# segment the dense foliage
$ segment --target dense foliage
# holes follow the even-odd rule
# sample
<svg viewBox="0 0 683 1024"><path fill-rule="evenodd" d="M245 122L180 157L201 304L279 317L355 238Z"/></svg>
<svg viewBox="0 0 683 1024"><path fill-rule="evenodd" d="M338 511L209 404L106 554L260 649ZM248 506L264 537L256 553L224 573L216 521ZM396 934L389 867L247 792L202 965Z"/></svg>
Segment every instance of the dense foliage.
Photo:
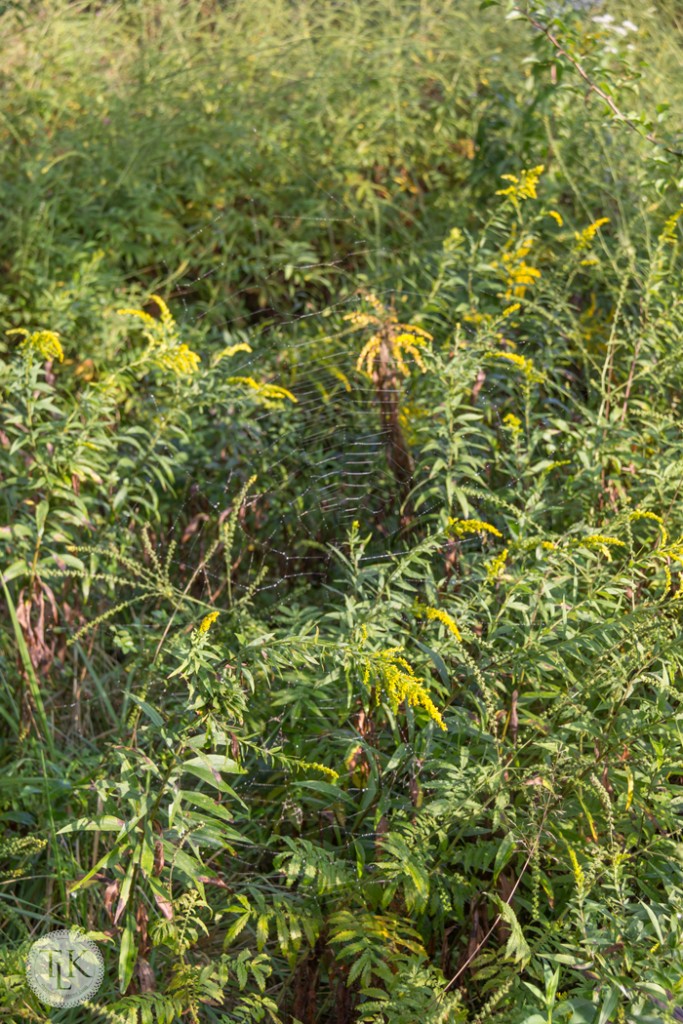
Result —
<svg viewBox="0 0 683 1024"><path fill-rule="evenodd" d="M437 0L64 3L0 2L0 438L2 587L0 797L0 1020L44 1021L371 1024L598 1024L679 1020L683 999L683 509L683 306L680 295L683 23L675 5L646 10L610 3L519 6ZM92 1001L66 1012L43 1007L25 981L25 958L33 938L65 925L89 933L105 954L105 981Z"/></svg>

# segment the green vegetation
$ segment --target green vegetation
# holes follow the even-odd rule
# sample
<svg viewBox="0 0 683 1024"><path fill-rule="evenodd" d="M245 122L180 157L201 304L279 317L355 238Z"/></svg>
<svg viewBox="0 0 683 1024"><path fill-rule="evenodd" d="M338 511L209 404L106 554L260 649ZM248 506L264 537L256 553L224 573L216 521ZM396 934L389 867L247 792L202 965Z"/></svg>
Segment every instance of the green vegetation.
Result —
<svg viewBox="0 0 683 1024"><path fill-rule="evenodd" d="M0 2L0 569L6 629L0 638L0 1021L358 1024L648 1024L678 1019L683 1002L683 436L682 171L683 25L677 5L499 4L453 0ZM24 964L32 939L67 926L91 935L105 955L105 981L89 1001L67 1011L44 1006L28 985Z"/></svg>

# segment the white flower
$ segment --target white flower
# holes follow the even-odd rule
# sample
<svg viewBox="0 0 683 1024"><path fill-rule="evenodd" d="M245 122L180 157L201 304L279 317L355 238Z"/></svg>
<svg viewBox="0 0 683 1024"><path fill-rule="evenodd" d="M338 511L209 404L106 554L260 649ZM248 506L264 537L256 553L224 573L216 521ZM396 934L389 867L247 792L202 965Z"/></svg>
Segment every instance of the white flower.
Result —
<svg viewBox="0 0 683 1024"><path fill-rule="evenodd" d="M637 32L639 27L629 20L622 21L622 26L628 31Z"/></svg>
<svg viewBox="0 0 683 1024"><path fill-rule="evenodd" d="M614 21L614 17L609 14L604 14L606 15L594 16L591 20L596 23L601 25L608 26Z"/></svg>

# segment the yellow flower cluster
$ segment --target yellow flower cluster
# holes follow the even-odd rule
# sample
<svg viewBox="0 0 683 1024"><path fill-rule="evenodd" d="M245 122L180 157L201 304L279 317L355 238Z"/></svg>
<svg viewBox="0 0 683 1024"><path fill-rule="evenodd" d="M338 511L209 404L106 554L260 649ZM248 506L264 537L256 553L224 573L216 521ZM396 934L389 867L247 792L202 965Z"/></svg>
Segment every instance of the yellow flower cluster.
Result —
<svg viewBox="0 0 683 1024"><path fill-rule="evenodd" d="M244 385L257 392L260 396L266 400L272 400L279 401L287 399L296 404L298 400L292 393L285 388L277 385L257 381L251 377L236 376L228 378L228 383L239 383Z"/></svg>
<svg viewBox="0 0 683 1024"><path fill-rule="evenodd" d="M675 211L666 221L660 237L661 241L673 244L676 239L676 228L678 221L683 214L683 205L679 210Z"/></svg>
<svg viewBox="0 0 683 1024"><path fill-rule="evenodd" d="M503 419L503 423L507 429L509 429L514 436L518 435L521 431L521 419L512 413L507 413Z"/></svg>
<svg viewBox="0 0 683 1024"><path fill-rule="evenodd" d="M574 542L574 546L600 550L605 557L611 562L610 547L625 547L624 542L616 538L600 534L594 534L578 539Z"/></svg>
<svg viewBox="0 0 683 1024"><path fill-rule="evenodd" d="M554 210L550 210L546 211L547 215L555 220L559 227L562 227L564 223L563 219L561 215L558 211Z"/></svg>
<svg viewBox="0 0 683 1024"><path fill-rule="evenodd" d="M335 782L339 779L339 774L337 771L317 762L301 761L299 763L301 768L316 770L329 778L331 782Z"/></svg>
<svg viewBox="0 0 683 1024"><path fill-rule="evenodd" d="M526 257L529 253L533 245L533 238L527 237L512 251L503 253L502 257L503 269L506 279L506 287L505 296L506 300L514 298L523 298L528 287L534 284L541 276L541 271L526 262Z"/></svg>
<svg viewBox="0 0 683 1024"><path fill-rule="evenodd" d="M31 333L26 328L17 328L6 331L6 335L23 335L23 340L19 343L22 350L38 354L45 360L52 360L56 358L61 363L64 358L64 353L57 333L49 330L42 330Z"/></svg>
<svg viewBox="0 0 683 1024"><path fill-rule="evenodd" d="M531 360L516 353L510 352L499 352L492 354L492 358L505 360L513 364L524 373L529 383L538 382L543 382L545 378L544 374L537 370Z"/></svg>
<svg viewBox="0 0 683 1024"><path fill-rule="evenodd" d="M537 198L537 185L540 177L544 170L544 165L539 165L533 168L522 170L519 176L509 174L501 175L501 179L511 183L507 188L498 190L495 194L509 197L515 204L520 200L534 199Z"/></svg>
<svg viewBox="0 0 683 1024"><path fill-rule="evenodd" d="M350 323L353 330L359 330L371 327L376 330L362 348L356 363L357 372L364 371L371 376L384 339L389 342L391 353L401 374L407 378L410 374L406 361L406 356L411 356L418 367L424 372L426 368L421 353L433 339L431 334L418 326L399 322L395 314L384 306L372 292L363 296L375 312L354 311L345 315L343 319Z"/></svg>
<svg viewBox="0 0 683 1024"><path fill-rule="evenodd" d="M603 225L609 223L610 218L606 217L602 217L592 223L580 232L575 232L575 246L578 251L583 251L589 247L598 231Z"/></svg>
<svg viewBox="0 0 683 1024"><path fill-rule="evenodd" d="M206 634L219 616L219 611L215 611L207 614L203 619L198 629L198 633L202 635Z"/></svg>
<svg viewBox="0 0 683 1024"><path fill-rule="evenodd" d="M420 614L424 614L427 619L431 621L439 621L452 633L459 642L462 642L462 636L458 627L454 620L445 610L428 606L419 610Z"/></svg>
<svg viewBox="0 0 683 1024"><path fill-rule="evenodd" d="M216 365L224 358L230 357L241 351L251 353L252 351L251 347L246 343L237 343L223 349L212 358L212 365Z"/></svg>
<svg viewBox="0 0 683 1024"><path fill-rule="evenodd" d="M119 315L131 316L141 320L144 325L143 336L147 339L149 346L148 352L153 363L178 375L192 375L197 369L201 358L184 343L180 343L177 326L171 313L163 299L156 295L151 295L150 299L159 307L160 315L158 319L140 309L124 308L117 311Z"/></svg>
<svg viewBox="0 0 683 1024"><path fill-rule="evenodd" d="M363 683L367 686L372 676L377 680L376 697L378 702L384 695L395 714L402 702L406 701L410 706L422 708L441 729L446 730L446 726L440 713L423 685L424 679L416 677L410 664L401 656L402 648L396 647L381 651L376 654L364 656L365 667Z"/></svg>
<svg viewBox="0 0 683 1024"><path fill-rule="evenodd" d="M179 345L157 354L156 360L160 366L173 372L177 375L191 375L197 370L200 360L199 355L192 351L187 344L183 343Z"/></svg>
<svg viewBox="0 0 683 1024"><path fill-rule="evenodd" d="M506 564L509 552L509 548L505 548L501 553L489 561L486 565L487 577L489 582L495 581L499 576L503 570Z"/></svg>
<svg viewBox="0 0 683 1024"><path fill-rule="evenodd" d="M459 537L465 536L471 534L486 532L500 538L503 536L499 530L487 522L476 519L463 519L449 518L447 529L449 533Z"/></svg>
<svg viewBox="0 0 683 1024"><path fill-rule="evenodd" d="M581 538L577 543L581 546L589 547L610 546L625 546L624 542L616 538L600 534L594 534Z"/></svg>
<svg viewBox="0 0 683 1024"><path fill-rule="evenodd" d="M645 510L635 510L629 514L629 519L632 521L636 521L644 519L652 520L658 524L661 530L662 544L666 544L668 537L668 532L664 524L662 517L653 512Z"/></svg>
<svg viewBox="0 0 683 1024"><path fill-rule="evenodd" d="M399 370L403 376L408 377L410 373L406 363L406 356L410 355L421 370L425 372L426 368L419 348L425 348L432 337L429 333L414 325L400 324L402 330L391 338L391 351ZM380 333L375 333L363 347L358 357L356 365L357 371L362 372L364 364L367 375L371 375L380 352L382 337Z"/></svg>
<svg viewBox="0 0 683 1024"><path fill-rule="evenodd" d="M577 892L579 899L583 899L585 891L585 876L576 854L573 848L568 845L568 850L574 877L577 888Z"/></svg>
<svg viewBox="0 0 683 1024"><path fill-rule="evenodd" d="M520 309L521 307L520 303L516 302L508 306L503 310L502 315L504 317L508 317L512 315Z"/></svg>

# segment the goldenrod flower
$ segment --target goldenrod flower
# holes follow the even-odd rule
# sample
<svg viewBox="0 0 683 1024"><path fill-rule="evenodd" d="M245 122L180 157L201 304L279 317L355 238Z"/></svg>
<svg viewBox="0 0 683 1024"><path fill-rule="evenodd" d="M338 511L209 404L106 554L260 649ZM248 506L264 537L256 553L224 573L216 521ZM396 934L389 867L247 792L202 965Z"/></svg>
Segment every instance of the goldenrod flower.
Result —
<svg viewBox="0 0 683 1024"><path fill-rule="evenodd" d="M616 538L600 534L594 534L578 539L574 541L575 546L600 550L607 560L611 561L610 547L625 547L624 542Z"/></svg>
<svg viewBox="0 0 683 1024"><path fill-rule="evenodd" d="M495 581L501 573L506 564L509 552L509 548L505 548L501 553L489 561L486 565L487 577L489 582Z"/></svg>
<svg viewBox="0 0 683 1024"><path fill-rule="evenodd" d="M610 222L610 218L606 217L602 217L592 223L580 232L575 232L575 248L579 251L583 251L589 247L598 231L603 225Z"/></svg>
<svg viewBox="0 0 683 1024"><path fill-rule="evenodd" d="M327 776L332 782L336 782L339 777L339 773L332 769L318 762L300 761L299 763L302 768L314 769Z"/></svg>
<svg viewBox="0 0 683 1024"><path fill-rule="evenodd" d="M191 374L197 370L200 360L200 356L183 343L178 346L161 353L155 358L158 364L163 367L172 371L178 375Z"/></svg>
<svg viewBox="0 0 683 1024"><path fill-rule="evenodd" d="M676 228L678 221L683 214L683 205L681 208L672 214L666 221L660 237L661 242L675 243Z"/></svg>
<svg viewBox="0 0 683 1024"><path fill-rule="evenodd" d="M410 373L406 361L406 356L410 355L418 367L424 372L426 367L421 353L433 339L432 335L424 329L412 324L400 323L394 313L386 308L372 292L363 297L373 307L374 313L355 311L345 315L344 319L351 323L353 331L372 327L376 329L360 351L356 364L357 371L372 375L375 364L379 356L383 340L388 342L397 367L403 376L408 377Z"/></svg>
<svg viewBox="0 0 683 1024"><path fill-rule="evenodd" d="M141 320L144 326L143 335L148 341L148 353L152 362L159 367L170 370L178 375L192 375L197 369L201 358L185 344L180 342L177 325L165 301L155 294L149 298L156 303L161 315L156 319L142 310L127 308L119 309L117 314L135 317Z"/></svg>
<svg viewBox="0 0 683 1024"><path fill-rule="evenodd" d="M568 850L578 894L580 900L583 899L585 888L585 876L576 854L572 847L568 846Z"/></svg>
<svg viewBox="0 0 683 1024"><path fill-rule="evenodd" d="M527 288L535 283L541 276L541 271L526 262L526 257L529 253L533 245L534 239L530 235L521 241L514 250L502 253L502 269L506 278L506 286L505 299L524 298Z"/></svg>
<svg viewBox="0 0 683 1024"><path fill-rule="evenodd" d="M427 606L423 609L420 609L420 613L425 615L428 620L436 620L442 623L455 637L460 642L462 642L462 636L457 625L450 615L444 610Z"/></svg>
<svg viewBox="0 0 683 1024"><path fill-rule="evenodd" d="M280 401L284 399L287 399L296 404L298 400L290 391L283 387L276 385L257 381L251 377L246 377L237 376L228 378L228 383L239 383L244 385L257 392L260 396L266 400Z"/></svg>
<svg viewBox="0 0 683 1024"><path fill-rule="evenodd" d="M198 629L198 633L202 635L206 634L219 616L219 611L215 611L207 614L203 619Z"/></svg>
<svg viewBox="0 0 683 1024"><path fill-rule="evenodd" d="M540 177L544 170L544 165L539 165L531 169L521 171L519 176L509 174L501 175L501 179L512 183L507 188L498 190L495 194L509 197L512 201L516 203L520 200L534 199L538 197L536 189Z"/></svg>
<svg viewBox="0 0 683 1024"><path fill-rule="evenodd" d="M600 534L594 534L579 539L576 543L580 546L592 547L607 546L625 546L624 542L616 538Z"/></svg>
<svg viewBox="0 0 683 1024"><path fill-rule="evenodd" d="M520 303L517 302L510 305L503 310L502 316L507 317L518 311L521 307Z"/></svg>
<svg viewBox="0 0 683 1024"><path fill-rule="evenodd" d="M555 210L547 210L547 216L549 216L555 220L559 227L562 227L564 223L563 219L559 212Z"/></svg>
<svg viewBox="0 0 683 1024"><path fill-rule="evenodd" d="M655 513L647 510L634 510L629 515L629 520L634 521L645 519L652 520L658 524L660 528L662 540L662 544L666 544L668 537L668 532L664 524L662 517Z"/></svg>
<svg viewBox="0 0 683 1024"><path fill-rule="evenodd" d="M241 351L251 353L252 351L251 347L246 343L238 343L227 347L222 350L215 355L212 360L212 365L216 365L224 358L230 357Z"/></svg>
<svg viewBox="0 0 683 1024"><path fill-rule="evenodd" d="M64 353L57 333L49 330L42 330L31 333L24 328L17 328L6 331L6 335L22 335L23 339L20 343L20 349L36 353L46 360L58 359L61 363L64 358Z"/></svg>
<svg viewBox="0 0 683 1024"><path fill-rule="evenodd" d="M512 413L507 413L503 419L503 423L507 429L509 429L514 436L518 435L521 431L521 419Z"/></svg>
<svg viewBox="0 0 683 1024"><path fill-rule="evenodd" d="M414 671L407 661L401 655L402 648L398 647L384 650L376 654L364 656L364 684L368 683L372 675L377 680L376 695L378 701L384 696L395 714L400 704L405 701L412 707L421 707L440 728L445 730L446 726L440 713L423 685L424 680L415 676Z"/></svg>
<svg viewBox="0 0 683 1024"><path fill-rule="evenodd" d="M447 529L451 533L456 536L460 537L472 534L485 532L502 539L502 533L496 528L490 524L484 521L476 519L461 519L449 518Z"/></svg>
<svg viewBox="0 0 683 1024"><path fill-rule="evenodd" d="M543 382L545 378L544 374L536 369L531 360L516 353L510 352L499 352L491 354L491 358L502 359L513 364L523 372L530 383L537 382Z"/></svg>

